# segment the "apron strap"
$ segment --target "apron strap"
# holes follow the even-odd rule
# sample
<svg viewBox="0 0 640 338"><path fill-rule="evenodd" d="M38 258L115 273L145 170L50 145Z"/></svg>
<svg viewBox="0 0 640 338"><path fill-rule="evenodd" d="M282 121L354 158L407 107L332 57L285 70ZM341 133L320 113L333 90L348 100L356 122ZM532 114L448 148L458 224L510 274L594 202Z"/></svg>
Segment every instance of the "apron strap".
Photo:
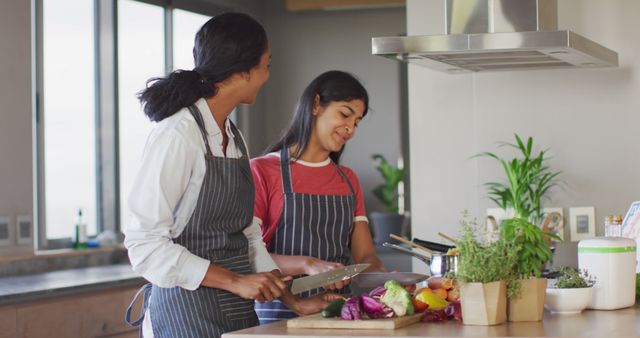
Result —
<svg viewBox="0 0 640 338"><path fill-rule="evenodd" d="M281 174L284 194L287 195L293 193L291 176L290 169L290 163L288 147L283 146L280 153L280 158Z"/></svg>
<svg viewBox="0 0 640 338"><path fill-rule="evenodd" d="M343 178L346 182L348 186L354 200L355 202L355 195L356 197L355 191L350 181L344 173L340 168L339 165L332 161L330 162L334 165L338 172Z"/></svg>
<svg viewBox="0 0 640 338"><path fill-rule="evenodd" d="M194 118L199 128L205 144L206 150L205 158L213 158L213 155L211 149L210 149L206 131L204 124L204 121L200 111L199 110L195 105L190 105L188 108L191 114Z"/></svg>
<svg viewBox="0 0 640 338"><path fill-rule="evenodd" d="M232 120L229 119L231 130L234 136L236 144L239 144L241 149L243 153L243 157L249 158L249 154L248 149L238 129L235 125Z"/></svg>
<svg viewBox="0 0 640 338"><path fill-rule="evenodd" d="M147 309L149 304L149 300L152 288L152 283L147 283L139 289L128 307L126 311L125 317L125 321L130 325L135 326L139 326L143 322L145 315ZM139 316L136 320L132 321L131 316L133 309L134 304L136 303L138 299L141 294L143 295L143 303L141 311Z"/></svg>

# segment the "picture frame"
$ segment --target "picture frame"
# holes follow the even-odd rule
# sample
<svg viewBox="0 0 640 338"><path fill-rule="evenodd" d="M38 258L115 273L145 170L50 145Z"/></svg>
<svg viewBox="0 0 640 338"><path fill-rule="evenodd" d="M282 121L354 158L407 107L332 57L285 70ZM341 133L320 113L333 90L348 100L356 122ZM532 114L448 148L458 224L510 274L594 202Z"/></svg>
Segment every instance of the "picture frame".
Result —
<svg viewBox="0 0 640 338"><path fill-rule="evenodd" d="M550 208L542 208L543 213L542 218L544 220L546 216L553 212L556 212L560 214L560 218L557 220L552 220L549 225L549 231L554 234L560 237L560 241L564 241L565 238L564 233L565 224L564 217L564 208L559 208L554 207Z"/></svg>
<svg viewBox="0 0 640 338"><path fill-rule="evenodd" d="M574 207L569 209L570 221L570 241L574 242L593 237L595 237L595 207Z"/></svg>

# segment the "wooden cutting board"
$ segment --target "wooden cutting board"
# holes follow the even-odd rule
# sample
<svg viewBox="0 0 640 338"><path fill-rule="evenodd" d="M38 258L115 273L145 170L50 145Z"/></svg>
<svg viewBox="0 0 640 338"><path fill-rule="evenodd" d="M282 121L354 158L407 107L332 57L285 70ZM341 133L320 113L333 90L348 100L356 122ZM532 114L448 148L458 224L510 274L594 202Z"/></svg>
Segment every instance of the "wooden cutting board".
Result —
<svg viewBox="0 0 640 338"><path fill-rule="evenodd" d="M395 329L413 324L419 322L423 313L417 313L409 316L397 317L385 319L373 319L351 320L342 320L337 317L331 318L324 318L319 314L294 318L287 321L287 328L326 328L349 329Z"/></svg>

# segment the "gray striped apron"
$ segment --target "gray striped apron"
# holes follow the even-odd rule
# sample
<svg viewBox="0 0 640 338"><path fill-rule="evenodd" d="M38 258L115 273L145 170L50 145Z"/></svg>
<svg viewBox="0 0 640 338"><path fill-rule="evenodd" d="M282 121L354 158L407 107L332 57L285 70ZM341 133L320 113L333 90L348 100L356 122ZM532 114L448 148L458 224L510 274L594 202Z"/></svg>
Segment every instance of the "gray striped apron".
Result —
<svg viewBox="0 0 640 338"><path fill-rule="evenodd" d="M284 206L277 228L269 248L269 252L282 255L298 255L316 257L323 260L342 263L347 266L350 262L350 240L355 212L355 192L350 182L336 163L332 163L349 188L351 195L325 195L297 193L293 191L290 167L289 153L287 148L283 148L281 152L280 163L284 195ZM261 304L255 302L255 308L261 325L284 319L296 317L295 313L278 300ZM324 290L320 288L301 293L302 298L316 295ZM346 294L350 292L349 287L340 291Z"/></svg>
<svg viewBox="0 0 640 338"><path fill-rule="evenodd" d="M253 179L250 168L247 149L236 127L231 123L231 128L236 140L240 142L243 153L240 159L214 157L208 143L203 119L199 111L194 105L189 108L199 127L206 146L206 171L195 209L183 232L173 241L198 256L209 260L214 264L225 268L240 274L253 274L248 254L248 241L242 231L251 223L253 215L254 191ZM149 305L154 337L220 337L223 333L259 325L253 306L254 302L221 289L202 287L192 291L178 287L164 288L154 285L146 287L144 306ZM143 322L140 317L134 324Z"/></svg>

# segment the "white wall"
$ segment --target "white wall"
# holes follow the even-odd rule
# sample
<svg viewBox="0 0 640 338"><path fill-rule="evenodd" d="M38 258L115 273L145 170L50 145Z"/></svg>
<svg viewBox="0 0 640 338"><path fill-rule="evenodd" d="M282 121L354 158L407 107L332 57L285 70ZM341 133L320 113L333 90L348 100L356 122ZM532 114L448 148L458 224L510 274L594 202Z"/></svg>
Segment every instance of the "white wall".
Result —
<svg viewBox="0 0 640 338"><path fill-rule="evenodd" d="M32 136L31 123L32 119L31 98L31 90L30 1L18 0L2 0L0 4L0 68L0 216L10 216L15 227L15 216L19 214L31 215L33 209L32 154ZM0 248L0 255L7 251Z"/></svg>
<svg viewBox="0 0 640 338"><path fill-rule="evenodd" d="M518 71L457 75L450 75L413 65L409 69L409 95L412 185L413 233L416 237L439 240L436 234L439 230L457 236L461 211L467 209L476 217L484 217L486 208L495 206L487 198L483 183L505 178L502 169L489 159L469 159L472 155L485 151L503 151L495 146L497 141L512 141L514 133L533 137L536 143L545 148L550 147L552 169L562 171L562 178L568 188L552 193L553 206L565 207L565 238L568 238L568 208L575 206L596 206L596 233L601 236L604 216L613 213L624 214L632 201L640 199L640 180L636 175L640 162L640 80L637 72L640 65L640 44L636 34L640 29L640 2L633 0L560 0L559 4L559 29L570 29L617 51L620 58L620 68ZM407 4L408 35L444 34L444 0L409 0ZM575 243L564 243L558 248L555 264L577 265Z"/></svg>

